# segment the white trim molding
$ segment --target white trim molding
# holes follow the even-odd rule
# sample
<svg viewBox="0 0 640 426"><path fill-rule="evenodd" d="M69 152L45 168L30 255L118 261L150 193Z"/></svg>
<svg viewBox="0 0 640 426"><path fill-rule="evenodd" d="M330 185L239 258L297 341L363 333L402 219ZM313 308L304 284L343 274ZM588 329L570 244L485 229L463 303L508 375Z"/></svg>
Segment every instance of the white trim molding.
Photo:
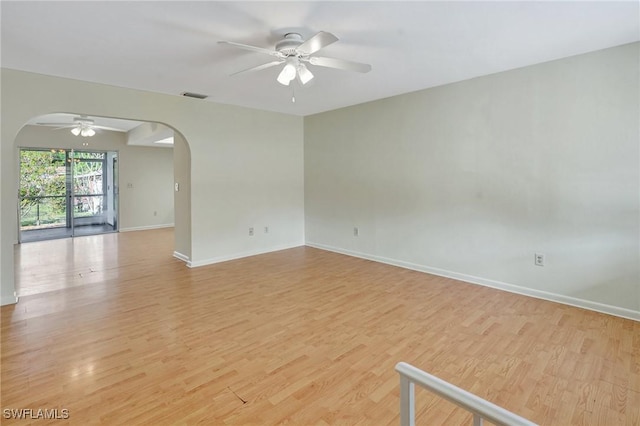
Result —
<svg viewBox="0 0 640 426"><path fill-rule="evenodd" d="M137 231L148 230L166 228L174 227L174 223L169 223L171 224L164 224L154 225L135 227L120 228L119 231L122 232L128 232Z"/></svg>
<svg viewBox="0 0 640 426"><path fill-rule="evenodd" d="M568 296L524 287L516 285L455 272L441 269L424 265L415 264L394 259L347 250L317 243L307 242L307 246L350 256L417 271L453 279L473 284L481 285L509 292L555 302L638 321L640 321L640 311L636 311L620 307L600 303Z"/></svg>
<svg viewBox="0 0 640 426"><path fill-rule="evenodd" d="M188 256L176 251L173 252L173 257L174 257L184 262L188 265L189 267L191 262Z"/></svg>
<svg viewBox="0 0 640 426"><path fill-rule="evenodd" d="M191 261L187 263L187 266L194 268L237 259L263 254L284 250L299 247L306 245L302 243L300 244L287 245L272 247L267 249L250 251L244 252L212 258L195 261Z"/></svg>
<svg viewBox="0 0 640 426"><path fill-rule="evenodd" d="M13 304L17 304L19 299L15 292L13 296L6 297L2 297L0 300L0 306L10 305Z"/></svg>

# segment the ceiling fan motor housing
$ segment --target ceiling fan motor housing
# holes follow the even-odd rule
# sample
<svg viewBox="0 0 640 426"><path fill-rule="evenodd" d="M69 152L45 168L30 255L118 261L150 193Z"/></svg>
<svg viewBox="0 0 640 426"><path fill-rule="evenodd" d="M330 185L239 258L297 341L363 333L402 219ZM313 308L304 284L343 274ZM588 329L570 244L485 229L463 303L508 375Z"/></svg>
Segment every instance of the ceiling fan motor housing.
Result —
<svg viewBox="0 0 640 426"><path fill-rule="evenodd" d="M74 124L83 125L92 125L94 124L94 120L82 117L78 117L80 118L73 118Z"/></svg>
<svg viewBox="0 0 640 426"><path fill-rule="evenodd" d="M304 41L301 35L297 33L288 33L284 35L284 39L275 44L275 49L278 51L288 56L296 54L296 48L301 45Z"/></svg>

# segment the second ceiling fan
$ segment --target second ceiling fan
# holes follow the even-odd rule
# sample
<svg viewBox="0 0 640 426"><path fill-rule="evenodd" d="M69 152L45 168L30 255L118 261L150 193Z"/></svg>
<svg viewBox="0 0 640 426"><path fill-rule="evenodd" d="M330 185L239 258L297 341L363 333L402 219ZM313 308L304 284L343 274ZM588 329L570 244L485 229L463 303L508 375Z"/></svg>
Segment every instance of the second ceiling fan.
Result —
<svg viewBox="0 0 640 426"><path fill-rule="evenodd" d="M96 125L94 120L85 116L81 116L77 117L74 117L72 122L38 122L37 125L54 127L57 129L62 129L69 128L74 136L91 137L96 134L96 129L115 131L122 131L121 129L100 125Z"/></svg>
<svg viewBox="0 0 640 426"><path fill-rule="evenodd" d="M371 65L347 60L317 56L312 56L315 52L339 40L336 36L328 32L321 31L305 41L299 33L287 33L282 40L275 44L275 50L228 41L219 41L219 43L272 56L277 58L270 62L247 69L236 72L231 75L262 70L279 65L285 64L276 80L287 87L297 77L301 84L307 84L314 76L305 64L317 66L363 73L371 71Z"/></svg>

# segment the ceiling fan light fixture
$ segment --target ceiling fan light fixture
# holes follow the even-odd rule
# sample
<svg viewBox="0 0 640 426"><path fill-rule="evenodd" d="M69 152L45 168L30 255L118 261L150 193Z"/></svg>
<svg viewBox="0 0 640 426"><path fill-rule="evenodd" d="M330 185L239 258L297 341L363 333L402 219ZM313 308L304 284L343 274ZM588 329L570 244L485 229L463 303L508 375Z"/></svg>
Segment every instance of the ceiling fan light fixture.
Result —
<svg viewBox="0 0 640 426"><path fill-rule="evenodd" d="M248 72L254 72L284 64L283 68L276 79L281 84L287 86L297 77L299 82L304 85L315 77L302 62L307 62L315 66L364 73L371 71L371 65L347 60L317 56L313 56L316 52L338 41L336 36L328 32L320 31L305 41L299 33L286 33L283 39L276 43L275 50L266 48L227 41L219 41L219 43L268 55L276 58L276 60L233 73L232 75Z"/></svg>
<svg viewBox="0 0 640 426"><path fill-rule="evenodd" d="M71 133L76 136L89 137L93 136L97 133L95 131L92 127L85 125L80 125L71 129Z"/></svg>
<svg viewBox="0 0 640 426"><path fill-rule="evenodd" d="M296 77L296 67L291 61L287 61L287 63L283 69L278 76L277 81L281 84L288 86L292 80Z"/></svg>
<svg viewBox="0 0 640 426"><path fill-rule="evenodd" d="M314 76L303 63L298 66L298 76L300 80L300 81L303 85L307 83L312 79L314 78Z"/></svg>

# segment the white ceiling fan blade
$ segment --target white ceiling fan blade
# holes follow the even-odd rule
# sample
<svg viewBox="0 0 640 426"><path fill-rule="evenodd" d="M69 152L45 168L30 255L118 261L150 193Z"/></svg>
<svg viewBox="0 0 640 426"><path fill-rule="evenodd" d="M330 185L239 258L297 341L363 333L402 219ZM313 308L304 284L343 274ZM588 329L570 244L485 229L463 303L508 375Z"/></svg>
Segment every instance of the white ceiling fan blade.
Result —
<svg viewBox="0 0 640 426"><path fill-rule="evenodd" d="M112 131L122 132L126 132L125 130L118 128L111 127L99 125L91 125L87 127L89 127L94 129L98 129Z"/></svg>
<svg viewBox="0 0 640 426"><path fill-rule="evenodd" d="M78 124L72 123L49 123L37 122L36 125L43 126L57 127L61 128L72 127L76 126Z"/></svg>
<svg viewBox="0 0 640 426"><path fill-rule="evenodd" d="M34 123L37 125L49 127L54 127L54 130L67 129L75 128L83 125L78 122L72 124L66 123ZM124 132L125 130L118 128L92 124L87 124L86 127L89 128L99 129L106 130Z"/></svg>
<svg viewBox="0 0 640 426"><path fill-rule="evenodd" d="M277 60L279 61L274 61L264 64L250 68L235 72L229 75L231 76L247 72L252 72L261 70L269 68L283 63L285 61L281 60Z"/></svg>
<svg viewBox="0 0 640 426"><path fill-rule="evenodd" d="M353 71L362 73L366 73L372 70L371 65L367 64L350 61L339 59L324 57L314 57L309 57L309 62L313 65L349 71Z"/></svg>
<svg viewBox="0 0 640 426"><path fill-rule="evenodd" d="M328 32L320 31L309 39L296 48L297 52L303 55L308 55L312 54L321 49L339 40L335 35Z"/></svg>
<svg viewBox="0 0 640 426"><path fill-rule="evenodd" d="M272 56L278 57L282 57L281 53L277 51L249 45L234 42L226 41L218 41L218 44L224 44L243 49L265 54Z"/></svg>

